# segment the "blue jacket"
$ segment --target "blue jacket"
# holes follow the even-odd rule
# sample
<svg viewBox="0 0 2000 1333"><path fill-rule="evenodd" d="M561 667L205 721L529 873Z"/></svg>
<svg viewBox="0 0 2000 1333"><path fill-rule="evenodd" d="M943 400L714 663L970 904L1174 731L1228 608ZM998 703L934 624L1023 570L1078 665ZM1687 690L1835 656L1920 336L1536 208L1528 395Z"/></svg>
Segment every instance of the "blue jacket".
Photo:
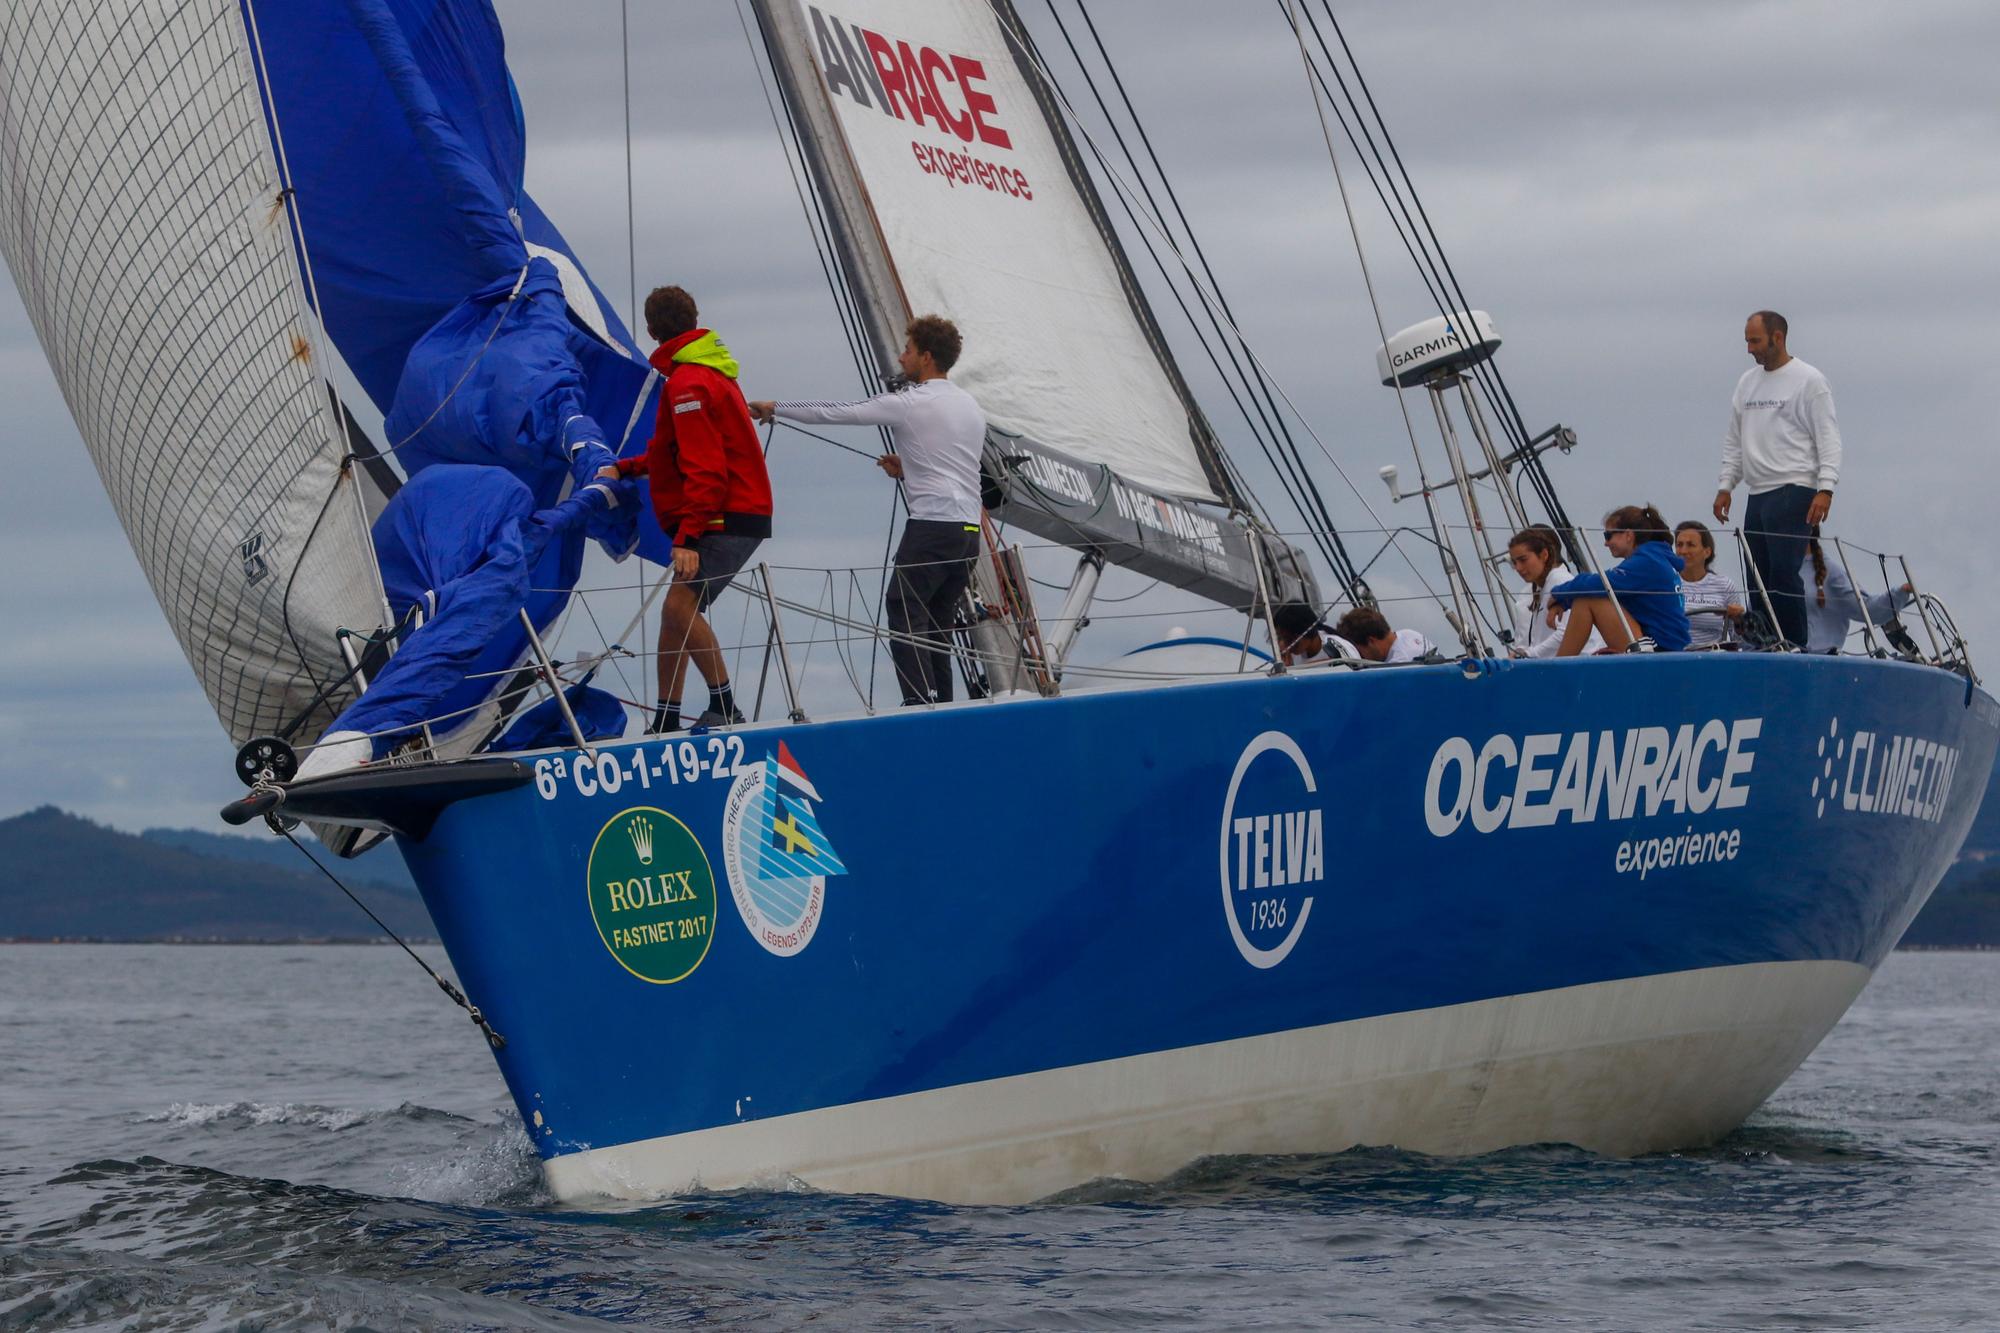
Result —
<svg viewBox="0 0 2000 1333"><path fill-rule="evenodd" d="M1685 650L1690 644L1690 629L1679 577L1686 564L1667 542L1642 542L1633 553L1604 574L1585 573L1551 590L1552 600L1565 607L1578 597L1603 596L1607 580L1621 607L1662 650Z"/></svg>

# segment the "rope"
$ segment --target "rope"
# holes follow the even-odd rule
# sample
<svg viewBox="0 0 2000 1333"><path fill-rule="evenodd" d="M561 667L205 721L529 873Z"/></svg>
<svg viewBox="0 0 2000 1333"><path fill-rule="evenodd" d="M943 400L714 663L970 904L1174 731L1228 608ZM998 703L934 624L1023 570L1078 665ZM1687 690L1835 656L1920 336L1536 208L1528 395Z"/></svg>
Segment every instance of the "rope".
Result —
<svg viewBox="0 0 2000 1333"><path fill-rule="evenodd" d="M639 302L637 295L635 204L632 146L632 108L630 74L629 0L620 0L621 38L621 76L623 88L625 186L627 209L628 253L628 275L630 310L630 332L635 339L641 327Z"/></svg>
<svg viewBox="0 0 2000 1333"><path fill-rule="evenodd" d="M505 1049L506 1040L489 1022L478 1007L470 1003L461 991L449 980L434 970L391 928L336 876L304 847L290 831L272 817L267 819L271 827L288 841L418 965L454 1003L466 1011L470 1019L479 1029L494 1050Z"/></svg>

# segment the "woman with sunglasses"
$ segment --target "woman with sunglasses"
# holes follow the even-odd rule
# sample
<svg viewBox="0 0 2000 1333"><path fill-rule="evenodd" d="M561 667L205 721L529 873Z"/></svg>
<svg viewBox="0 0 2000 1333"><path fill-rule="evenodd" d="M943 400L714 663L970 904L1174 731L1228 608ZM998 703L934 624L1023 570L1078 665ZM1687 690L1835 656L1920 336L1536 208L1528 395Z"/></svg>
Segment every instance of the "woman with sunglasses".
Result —
<svg viewBox="0 0 2000 1333"><path fill-rule="evenodd" d="M1553 528L1538 525L1526 528L1509 539L1508 556L1512 569L1528 586L1516 596L1516 638L1511 650L1514 657L1554 658L1562 642L1561 630L1543 620L1550 603L1548 590L1571 579L1571 572L1564 563L1558 535ZM1602 637L1593 628L1582 651L1592 653L1604 648Z"/></svg>
<svg viewBox="0 0 2000 1333"><path fill-rule="evenodd" d="M1635 647L1678 651L1689 646L1690 631L1679 580L1685 563L1673 550L1673 532L1656 507L1628 505L1605 516L1604 540L1609 552L1621 561L1603 574L1583 574L1553 589L1551 607L1545 618L1553 628L1560 608L1570 611L1556 656L1575 656L1582 652L1591 629L1597 629L1611 653Z"/></svg>

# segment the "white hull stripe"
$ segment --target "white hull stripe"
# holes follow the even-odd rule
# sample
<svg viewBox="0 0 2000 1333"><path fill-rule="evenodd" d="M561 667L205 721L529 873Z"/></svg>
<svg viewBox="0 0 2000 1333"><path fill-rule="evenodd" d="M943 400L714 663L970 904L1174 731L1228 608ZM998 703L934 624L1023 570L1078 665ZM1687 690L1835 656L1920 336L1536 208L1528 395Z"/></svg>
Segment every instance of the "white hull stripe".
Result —
<svg viewBox="0 0 2000 1333"><path fill-rule="evenodd" d="M798 1179L818 1188L977 1203L1023 1203L1096 1178L1157 1179L1206 1154L1319 1152L1388 1145L1439 1155L1469 1155L1527 1142L1562 1142L1621 1156L1708 1142L1732 1130L1802 1062L1869 980L1868 969L1848 961L1750 964L1607 982L1340 1023L1020 1075L572 1153L544 1163L557 1197L649 1198L695 1189L726 1189Z"/></svg>

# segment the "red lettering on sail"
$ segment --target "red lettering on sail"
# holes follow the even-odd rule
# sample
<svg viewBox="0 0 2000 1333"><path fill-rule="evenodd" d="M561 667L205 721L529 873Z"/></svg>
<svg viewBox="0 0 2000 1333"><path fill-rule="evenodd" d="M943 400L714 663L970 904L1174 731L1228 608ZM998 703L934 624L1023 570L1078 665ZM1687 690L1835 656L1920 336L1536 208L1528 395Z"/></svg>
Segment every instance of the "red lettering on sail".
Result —
<svg viewBox="0 0 2000 1333"><path fill-rule="evenodd" d="M936 101L934 92L930 87L918 57L909 42L897 42L897 48L905 86L910 90L914 104L920 109L914 118L918 124L926 124L925 115L935 120L941 128L946 126L947 122Z"/></svg>
<svg viewBox="0 0 2000 1333"><path fill-rule="evenodd" d="M861 29L862 35L885 92L889 109L899 118L916 120L919 124L924 123L923 113L914 95L905 88L903 76L894 50L885 38L871 30ZM903 109L906 105L910 114L905 117Z"/></svg>
<svg viewBox="0 0 2000 1333"><path fill-rule="evenodd" d="M956 79L950 64L932 48L924 47L920 58L925 84L932 96L940 121L946 125L963 141L970 141L975 133L973 119L969 113L956 116L950 114L947 101L938 84L940 74L946 82L955 83Z"/></svg>
<svg viewBox="0 0 2000 1333"><path fill-rule="evenodd" d="M995 120L999 112L994 96L984 87L988 76L981 60L889 37L813 8L815 25L831 19L831 28L819 27L818 57L828 89L863 106L871 106L862 69L839 59L827 34L836 32L844 44L849 29L861 39L880 87L883 112L900 119L948 131L962 142L980 141L995 148L1012 150L1011 134ZM1028 197L1025 182L1017 175L1021 197Z"/></svg>
<svg viewBox="0 0 2000 1333"><path fill-rule="evenodd" d="M1003 149L1011 149L1011 139L1005 129L988 123L985 117L996 112L997 106L990 95L974 86L976 81L983 82L986 76L981 62L964 56L954 55L952 61L967 102L968 113L982 141Z"/></svg>

